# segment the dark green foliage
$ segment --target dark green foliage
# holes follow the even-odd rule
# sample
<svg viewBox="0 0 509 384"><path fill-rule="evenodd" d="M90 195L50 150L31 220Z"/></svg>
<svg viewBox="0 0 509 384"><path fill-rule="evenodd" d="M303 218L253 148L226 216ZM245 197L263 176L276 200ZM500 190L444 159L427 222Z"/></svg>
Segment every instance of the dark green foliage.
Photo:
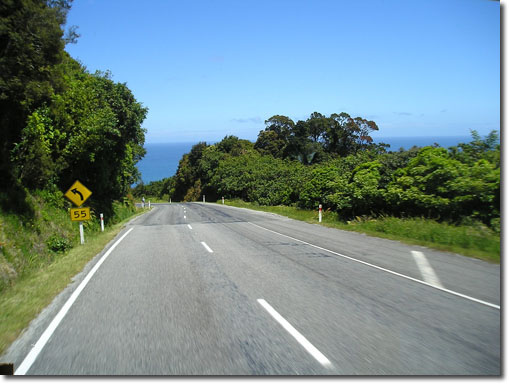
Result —
<svg viewBox="0 0 509 384"><path fill-rule="evenodd" d="M153 181L147 184L145 184L142 182L136 185L132 190L132 195L140 200L143 197L156 197L162 199L165 195L169 196L171 185L172 187L172 178L167 178L157 181Z"/></svg>
<svg viewBox="0 0 509 384"><path fill-rule="evenodd" d="M306 121L299 121L295 123L286 116L276 115L265 121L267 128L259 133L255 147L262 155L271 155L278 158L287 158L297 160L305 165L321 162L331 155L347 156L356 153L360 150L372 150L376 148L383 152L383 145L375 145L370 135L372 131L378 130L377 124L360 117L352 118L347 113L335 114L328 117L314 111Z"/></svg>
<svg viewBox="0 0 509 384"><path fill-rule="evenodd" d="M408 166L399 170L394 173L394 181L387 186L386 197L388 203L392 205L392 209L404 215L432 217L457 221L464 217L471 217L488 224L495 218L500 216L499 198L500 192L500 168L485 159L476 160L469 157L466 162L461 162L445 149L441 148L425 147L420 150L417 156L410 160ZM480 152L475 152L475 159L481 156Z"/></svg>
<svg viewBox="0 0 509 384"><path fill-rule="evenodd" d="M214 145L207 145L204 141L193 146L190 153L184 155L180 161L177 172L169 184L170 197L175 201L195 201L201 199L202 195L206 195L208 200L216 199L221 196L221 192L212 181L221 161L230 158L243 158L256 152L251 142L240 139L234 136L226 136L222 141Z"/></svg>
<svg viewBox="0 0 509 384"><path fill-rule="evenodd" d="M111 212L111 205L114 200L119 200L127 194L130 185L138 180L139 174L135 166L136 162L143 156L144 130L140 126L147 112L134 98L130 90L123 84L114 83L107 74L97 73L93 75L89 74L71 58L67 57L61 65L65 67L67 78L67 89L54 97L50 105L36 109L31 113L21 133L20 140L11 151L15 174L29 189L55 187L65 191L77 178L93 191L92 206L102 211L106 214Z"/></svg>
<svg viewBox="0 0 509 384"><path fill-rule="evenodd" d="M315 123L312 135L306 122L294 123L289 119L279 115L269 119L267 129L261 133L255 146L244 145L243 150L232 150L240 140L230 137L215 145L198 144L181 160L177 174L171 181L170 196L177 200L198 200L205 193L208 200L222 197L238 198L264 205L296 205L303 208L316 209L318 204L337 213L343 220L359 216L375 216L424 217L456 223L481 222L497 231L500 227L500 148L496 131L483 140L473 131L473 141L448 149L437 147L414 148L387 153L380 146L372 146L366 137L369 130L373 128L370 123L360 118L352 119L346 114L333 116L339 126L347 127L338 142L337 148L350 148L346 156L327 154L318 163L296 156L283 155L304 147L298 142L304 135L328 143L337 142L326 137L333 131L320 131L326 124L320 125L318 120L327 118L314 113L309 119ZM281 147L271 146L275 142L287 143ZM318 141L310 141L313 145L322 146ZM275 141L262 141L273 136Z"/></svg>
<svg viewBox="0 0 509 384"><path fill-rule="evenodd" d="M10 185L14 179L11 173L10 152L14 143L18 142L29 115L37 108L50 101L52 96L64 87L62 76L57 67L64 55L63 49L65 44L61 27L65 22L66 13L70 6L70 1L14 0L5 0L0 3L0 122L2 129L0 143L0 186Z"/></svg>
<svg viewBox="0 0 509 384"><path fill-rule="evenodd" d="M46 244L49 250L56 253L62 253L66 251L71 248L72 248L72 243L66 238L57 234L53 234L47 239Z"/></svg>
<svg viewBox="0 0 509 384"><path fill-rule="evenodd" d="M268 205L291 204L296 198L296 191L300 182L302 166L298 163L286 161L269 156L262 156L255 151L247 155L239 157L228 157L221 161L212 180L212 184L217 190L216 195L228 198L239 197L249 201L254 201L264 205Z"/></svg>
<svg viewBox="0 0 509 384"><path fill-rule="evenodd" d="M5 212L18 214L26 223L33 218L35 212L34 208L30 202L26 188L22 186L18 180L14 180L11 184L0 189L0 209Z"/></svg>
<svg viewBox="0 0 509 384"><path fill-rule="evenodd" d="M148 111L135 98L126 85L113 82L109 73L90 74L64 51L65 43L76 41L76 28L71 28L65 37L62 28L72 1L64 0L5 0L0 5L0 112L0 124L2 128L2 136L0 144L0 190L4 191L0 200L4 210L20 209L16 212L23 214L29 211L22 204L24 193L18 193L25 188L31 190L44 189L65 191L77 178L93 191L93 197L86 203L106 214L111 213L113 200L121 200L127 195L130 185L138 180L139 173L135 166L145 153L143 147L145 130L140 127Z"/></svg>

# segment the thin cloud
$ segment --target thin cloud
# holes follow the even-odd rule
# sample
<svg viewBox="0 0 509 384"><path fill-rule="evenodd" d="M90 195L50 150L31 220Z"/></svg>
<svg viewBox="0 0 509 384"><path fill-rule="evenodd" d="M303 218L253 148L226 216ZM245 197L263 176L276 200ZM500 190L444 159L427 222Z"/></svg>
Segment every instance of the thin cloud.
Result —
<svg viewBox="0 0 509 384"><path fill-rule="evenodd" d="M411 116L414 114L407 112L393 112L397 115L402 116Z"/></svg>
<svg viewBox="0 0 509 384"><path fill-rule="evenodd" d="M262 123L262 119L259 117L253 117L249 118L235 118L231 120L231 121L239 123L253 123L257 124Z"/></svg>

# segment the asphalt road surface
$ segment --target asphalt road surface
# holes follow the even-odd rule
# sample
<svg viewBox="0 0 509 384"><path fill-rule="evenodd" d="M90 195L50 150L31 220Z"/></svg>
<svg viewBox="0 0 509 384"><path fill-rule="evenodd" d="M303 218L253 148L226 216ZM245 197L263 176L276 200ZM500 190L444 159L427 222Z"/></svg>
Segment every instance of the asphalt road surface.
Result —
<svg viewBox="0 0 509 384"><path fill-rule="evenodd" d="M134 220L39 317L11 347L0 361L14 362L17 374L41 375L501 375L500 266L470 258L291 220L277 215L212 204L192 203L154 204L150 212Z"/></svg>

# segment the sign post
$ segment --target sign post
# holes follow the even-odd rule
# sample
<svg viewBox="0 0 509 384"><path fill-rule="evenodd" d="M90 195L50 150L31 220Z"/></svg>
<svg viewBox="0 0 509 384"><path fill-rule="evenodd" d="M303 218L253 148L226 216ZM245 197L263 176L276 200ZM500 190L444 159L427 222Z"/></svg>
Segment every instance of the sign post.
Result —
<svg viewBox="0 0 509 384"><path fill-rule="evenodd" d="M81 220L79 223L80 239L80 243L82 246L85 242L84 237L84 232L83 223Z"/></svg>
<svg viewBox="0 0 509 384"><path fill-rule="evenodd" d="M77 180L73 184L64 195L67 198L74 204L79 208L71 208L70 213L71 221L79 221L80 243L83 245L85 241L84 238L84 232L83 221L91 219L90 211L90 207L81 207L82 204L89 198L92 193L90 190ZM103 229L102 213L101 215L101 228Z"/></svg>

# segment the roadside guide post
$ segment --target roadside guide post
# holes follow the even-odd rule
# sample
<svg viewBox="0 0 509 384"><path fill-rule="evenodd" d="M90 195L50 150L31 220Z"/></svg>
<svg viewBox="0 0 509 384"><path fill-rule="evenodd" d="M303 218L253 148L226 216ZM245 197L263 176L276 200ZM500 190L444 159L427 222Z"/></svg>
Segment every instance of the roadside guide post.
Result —
<svg viewBox="0 0 509 384"><path fill-rule="evenodd" d="M203 195L203 203L205 203L205 195Z"/></svg>
<svg viewBox="0 0 509 384"><path fill-rule="evenodd" d="M319 204L319 221L321 224L322 220L322 204Z"/></svg>
<svg viewBox="0 0 509 384"><path fill-rule="evenodd" d="M84 232L83 223L81 220L79 223L80 239L80 243L82 246L85 242L84 237Z"/></svg>
<svg viewBox="0 0 509 384"><path fill-rule="evenodd" d="M104 218L102 212L100 215L101 231L104 232Z"/></svg>
<svg viewBox="0 0 509 384"><path fill-rule="evenodd" d="M73 184L64 195L67 198L74 204L79 208L71 208L70 213L71 221L79 221L80 241L81 244L85 244L84 235L83 221L90 220L91 218L90 211L90 207L82 207L82 204L89 198L92 193L89 189L77 180ZM101 228L102 226L102 213L101 215Z"/></svg>
<svg viewBox="0 0 509 384"><path fill-rule="evenodd" d="M224 206L224 195L222 198L222 203Z"/></svg>

